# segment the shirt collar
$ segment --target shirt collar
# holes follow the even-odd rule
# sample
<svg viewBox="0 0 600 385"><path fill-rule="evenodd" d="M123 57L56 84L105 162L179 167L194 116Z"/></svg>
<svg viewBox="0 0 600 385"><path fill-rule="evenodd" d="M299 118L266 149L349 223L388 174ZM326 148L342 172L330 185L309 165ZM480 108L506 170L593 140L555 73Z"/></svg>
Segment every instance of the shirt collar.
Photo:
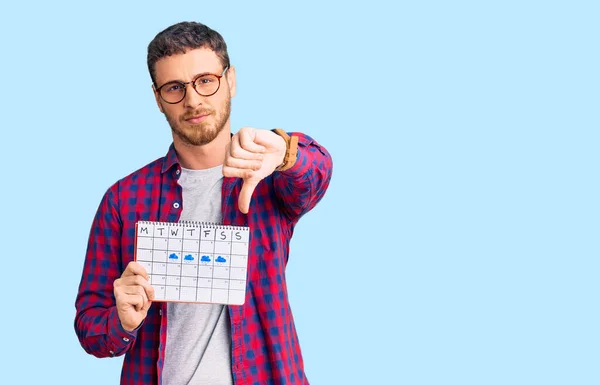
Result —
<svg viewBox="0 0 600 385"><path fill-rule="evenodd" d="M173 142L170 146L168 151L164 159L161 171L161 173L164 173L168 171L175 165L179 165L179 161L175 150Z"/></svg>

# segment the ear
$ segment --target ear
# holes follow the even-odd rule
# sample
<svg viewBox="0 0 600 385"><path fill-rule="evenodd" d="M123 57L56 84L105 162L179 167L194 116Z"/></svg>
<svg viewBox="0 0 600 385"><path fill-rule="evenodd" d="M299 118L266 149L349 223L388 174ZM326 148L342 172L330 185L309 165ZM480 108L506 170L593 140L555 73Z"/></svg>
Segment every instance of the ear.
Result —
<svg viewBox="0 0 600 385"><path fill-rule="evenodd" d="M160 97L154 86L155 85L152 85L152 89L156 100L157 105L161 113L164 113L161 102Z"/></svg>
<svg viewBox="0 0 600 385"><path fill-rule="evenodd" d="M235 68L234 66L230 66L230 67L227 71L226 75L227 81L230 91L231 98L232 97L234 97L236 93L236 77Z"/></svg>

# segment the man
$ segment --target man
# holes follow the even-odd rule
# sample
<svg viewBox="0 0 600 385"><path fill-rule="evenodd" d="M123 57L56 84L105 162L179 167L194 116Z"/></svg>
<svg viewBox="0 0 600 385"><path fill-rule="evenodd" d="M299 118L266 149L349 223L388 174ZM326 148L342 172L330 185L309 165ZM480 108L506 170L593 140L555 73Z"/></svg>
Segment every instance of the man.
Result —
<svg viewBox="0 0 600 385"><path fill-rule="evenodd" d="M235 68L230 65L226 45L219 33L199 23L185 22L174 25L159 33L148 46L148 66L158 107L171 127L174 140L167 154L114 184L104 195L92 225L76 306L75 330L84 349L97 357L125 356L121 378L121 384L307 384L298 340L288 300L285 273L290 239L298 219L316 205L327 189L332 171L331 158L325 149L307 135L243 127L233 136L230 130L230 100L236 93ZM133 260L135 224L138 220L174 222L190 220L249 226L251 234L245 304L241 306L153 302L154 292L144 268Z"/></svg>

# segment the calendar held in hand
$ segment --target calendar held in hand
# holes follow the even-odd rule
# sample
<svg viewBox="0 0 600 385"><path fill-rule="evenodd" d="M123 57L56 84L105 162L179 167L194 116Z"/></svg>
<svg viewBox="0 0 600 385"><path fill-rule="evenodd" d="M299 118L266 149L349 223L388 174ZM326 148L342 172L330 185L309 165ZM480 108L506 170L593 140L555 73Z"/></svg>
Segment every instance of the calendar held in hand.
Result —
<svg viewBox="0 0 600 385"><path fill-rule="evenodd" d="M233 226L202 222L182 222L176 223L145 221L138 221L136 225L135 260L144 267L149 275L149 280L155 291L155 301L166 301L236 305L242 305L245 300L248 263L249 237L249 227Z"/></svg>

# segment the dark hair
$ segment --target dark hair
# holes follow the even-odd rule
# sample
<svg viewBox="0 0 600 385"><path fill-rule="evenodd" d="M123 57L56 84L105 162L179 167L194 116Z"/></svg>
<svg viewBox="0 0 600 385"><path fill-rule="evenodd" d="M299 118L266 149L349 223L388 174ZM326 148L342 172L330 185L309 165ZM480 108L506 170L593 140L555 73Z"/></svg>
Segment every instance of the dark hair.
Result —
<svg viewBox="0 0 600 385"><path fill-rule="evenodd" d="M183 54L192 49L205 48L209 48L214 51L219 58L224 69L230 65L226 44L222 36L216 31L203 24L196 22L180 22L169 27L157 34L148 46L147 63L152 81L156 86L155 75L155 63L161 59L176 54Z"/></svg>

